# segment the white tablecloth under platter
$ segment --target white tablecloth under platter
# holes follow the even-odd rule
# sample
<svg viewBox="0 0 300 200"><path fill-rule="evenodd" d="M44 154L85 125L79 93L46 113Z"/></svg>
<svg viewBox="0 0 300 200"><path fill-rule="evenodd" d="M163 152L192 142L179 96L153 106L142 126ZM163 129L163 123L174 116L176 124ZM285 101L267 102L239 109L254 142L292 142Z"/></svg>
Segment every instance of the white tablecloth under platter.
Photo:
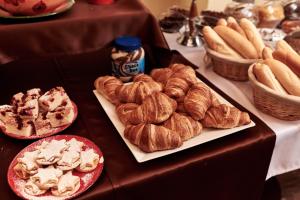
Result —
<svg viewBox="0 0 300 200"><path fill-rule="evenodd" d="M185 47L177 44L176 40L179 36L179 34L173 34L163 33L171 49L179 51L180 53L195 65L199 66L198 72L211 81L219 88L261 119L276 133L276 142L268 172L266 179L281 174L300 168L300 121L292 121L294 122L280 120L265 114L256 109L253 103L252 90L249 82L241 82L231 81L220 76L213 72L211 68L205 65L204 60L205 51L203 47L195 48Z"/></svg>

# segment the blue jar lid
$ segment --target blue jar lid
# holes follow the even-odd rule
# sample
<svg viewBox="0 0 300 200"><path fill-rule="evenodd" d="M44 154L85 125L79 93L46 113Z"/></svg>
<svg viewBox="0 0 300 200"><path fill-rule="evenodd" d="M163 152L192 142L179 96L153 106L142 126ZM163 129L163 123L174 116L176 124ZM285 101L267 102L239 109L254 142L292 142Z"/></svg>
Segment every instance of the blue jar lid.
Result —
<svg viewBox="0 0 300 200"><path fill-rule="evenodd" d="M130 52L139 49L141 46L141 41L138 37L126 36L122 36L115 39L115 45L117 49Z"/></svg>

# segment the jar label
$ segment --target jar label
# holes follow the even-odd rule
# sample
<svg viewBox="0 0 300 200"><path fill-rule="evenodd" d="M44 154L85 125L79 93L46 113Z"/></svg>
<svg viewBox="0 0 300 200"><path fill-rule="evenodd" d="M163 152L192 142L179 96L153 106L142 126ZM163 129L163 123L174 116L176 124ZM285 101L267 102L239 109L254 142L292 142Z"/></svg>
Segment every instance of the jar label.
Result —
<svg viewBox="0 0 300 200"><path fill-rule="evenodd" d="M123 63L113 61L112 64L113 68L112 69L113 75L114 75L121 78L120 79L124 81L128 81L134 76L140 73L144 73L144 68L145 63L144 58L141 58L141 59L134 61Z"/></svg>

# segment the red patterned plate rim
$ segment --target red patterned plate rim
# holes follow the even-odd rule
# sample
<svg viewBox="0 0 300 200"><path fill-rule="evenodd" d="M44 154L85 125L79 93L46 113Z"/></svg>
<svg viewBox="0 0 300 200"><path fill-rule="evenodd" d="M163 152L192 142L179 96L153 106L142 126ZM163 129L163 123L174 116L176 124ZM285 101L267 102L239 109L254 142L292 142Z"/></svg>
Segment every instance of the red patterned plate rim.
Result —
<svg viewBox="0 0 300 200"><path fill-rule="evenodd" d="M10 187L14 193L23 199L40 200L46 200L70 199L75 197L83 193L95 183L101 174L103 170L104 162L104 158L102 153L98 146L90 140L86 138L74 135L56 135L58 136L53 136L41 139L29 145L19 152L14 158L10 164L8 169L7 176L7 180ZM87 149L92 149L99 155L101 163L100 161L95 170L87 173L81 172L76 171L78 170L73 170L73 175L79 176L81 185L78 191L72 195L67 197L57 197L52 195L50 191L48 191L44 194L36 196L29 195L22 190L22 186L27 182L19 178L14 172L13 168L17 163L17 158L20 158L25 152L34 150L36 146L40 145L44 141L50 141L54 139L59 140L65 139L67 141L72 140L70 139L74 138L79 141L84 143L84 147Z"/></svg>
<svg viewBox="0 0 300 200"><path fill-rule="evenodd" d="M63 131L70 126L74 122L78 115L78 109L76 104L72 101L72 104L74 112L74 117L71 123L54 129L50 131L49 132L49 133L41 135L32 135L28 137L24 136L16 135L18 134L10 133L5 131L5 127L0 125L0 131L6 135L13 138L24 140L39 139L54 135Z"/></svg>

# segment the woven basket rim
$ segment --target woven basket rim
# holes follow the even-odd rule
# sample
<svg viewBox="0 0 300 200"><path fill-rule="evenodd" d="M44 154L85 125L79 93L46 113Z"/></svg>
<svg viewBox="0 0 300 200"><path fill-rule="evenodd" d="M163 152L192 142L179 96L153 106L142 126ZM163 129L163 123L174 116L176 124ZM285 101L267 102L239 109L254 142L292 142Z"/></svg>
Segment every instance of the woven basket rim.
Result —
<svg viewBox="0 0 300 200"><path fill-rule="evenodd" d="M240 64L247 64L249 65L259 61L261 59L253 59L237 58L231 57L218 52L211 49L206 45L204 45L204 47L209 55L210 55L224 61L225 62L230 62Z"/></svg>
<svg viewBox="0 0 300 200"><path fill-rule="evenodd" d="M264 91L270 95L278 98L284 101L289 101L299 105L300 107L300 97L292 95L286 94L288 95L283 95L278 93L274 90L266 86L258 81L255 76L253 72L253 68L255 64L254 62L249 68L248 71L248 76L250 81L255 87L259 88L259 89Z"/></svg>

